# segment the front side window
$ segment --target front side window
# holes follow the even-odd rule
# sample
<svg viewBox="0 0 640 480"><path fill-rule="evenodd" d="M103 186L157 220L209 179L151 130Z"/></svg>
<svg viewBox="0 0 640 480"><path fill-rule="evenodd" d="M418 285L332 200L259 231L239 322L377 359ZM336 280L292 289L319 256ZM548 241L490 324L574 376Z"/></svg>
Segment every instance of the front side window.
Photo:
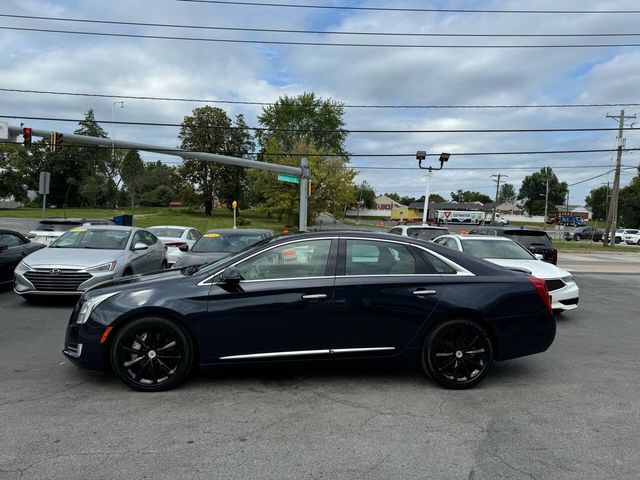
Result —
<svg viewBox="0 0 640 480"><path fill-rule="evenodd" d="M392 234L402 235L402 229L400 228L393 228L388 232Z"/></svg>
<svg viewBox="0 0 640 480"><path fill-rule="evenodd" d="M237 266L244 280L299 278L324 276L329 255L331 239L298 242L279 246L266 251L238 264Z"/></svg>
<svg viewBox="0 0 640 480"><path fill-rule="evenodd" d="M22 245L23 243L21 239L15 235L6 233L7 234L0 234L0 244L2 245L6 245L9 247L14 247Z"/></svg>
<svg viewBox="0 0 640 480"><path fill-rule="evenodd" d="M347 240L345 275L379 275L412 274L416 274L416 260L407 246L400 244L366 240Z"/></svg>

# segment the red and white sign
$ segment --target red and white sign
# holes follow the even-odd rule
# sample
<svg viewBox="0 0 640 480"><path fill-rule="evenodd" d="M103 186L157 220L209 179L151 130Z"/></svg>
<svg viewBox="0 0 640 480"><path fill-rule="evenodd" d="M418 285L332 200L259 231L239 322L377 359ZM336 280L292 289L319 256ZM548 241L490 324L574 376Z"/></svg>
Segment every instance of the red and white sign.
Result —
<svg viewBox="0 0 640 480"><path fill-rule="evenodd" d="M451 213L453 212L450 211L447 211L443 212L446 219L449 219L451 217Z"/></svg>

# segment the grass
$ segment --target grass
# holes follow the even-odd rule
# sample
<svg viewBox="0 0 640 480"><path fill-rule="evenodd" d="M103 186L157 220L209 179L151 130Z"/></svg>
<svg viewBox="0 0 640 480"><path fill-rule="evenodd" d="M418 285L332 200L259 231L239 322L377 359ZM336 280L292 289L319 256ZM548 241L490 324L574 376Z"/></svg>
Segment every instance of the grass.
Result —
<svg viewBox="0 0 640 480"><path fill-rule="evenodd" d="M206 216L203 212L194 211L186 208L167 208L141 207L134 209L134 226L143 227L148 227L156 225L181 225L195 227L202 231L214 228L231 228L233 224L233 213L226 209L215 209L211 217ZM73 208L63 209L47 208L47 217L62 217L111 218L116 215L130 214L132 209L105 209ZM248 210L242 212L238 218L245 218L251 222L247 225L239 225L239 228L265 228L280 232L287 227L275 219L254 211ZM41 217L41 209L35 208L21 208L19 209L0 209L0 217L23 218L32 218L37 219ZM292 232L295 228L289 228Z"/></svg>
<svg viewBox="0 0 640 480"><path fill-rule="evenodd" d="M634 252L640 254L640 247L636 246L618 244L613 248L609 246L605 247L601 242L585 241L576 242L576 241L553 240L553 244L559 251L570 252L593 253L600 253L623 252L627 253Z"/></svg>

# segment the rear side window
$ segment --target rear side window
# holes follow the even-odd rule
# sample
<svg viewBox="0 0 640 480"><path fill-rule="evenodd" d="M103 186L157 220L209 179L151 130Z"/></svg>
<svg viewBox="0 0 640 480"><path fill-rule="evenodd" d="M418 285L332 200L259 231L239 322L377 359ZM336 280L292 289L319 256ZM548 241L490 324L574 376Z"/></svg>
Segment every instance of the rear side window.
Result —
<svg viewBox="0 0 640 480"><path fill-rule="evenodd" d="M543 231L525 230L508 230L503 232L505 236L517 242L526 247L540 247L540 246L553 248L553 246L551 241L547 234Z"/></svg>
<svg viewBox="0 0 640 480"><path fill-rule="evenodd" d="M439 236L444 235L450 233L445 229L438 229L416 228L408 228L407 231L407 236L421 239L426 240L431 240Z"/></svg>
<svg viewBox="0 0 640 480"><path fill-rule="evenodd" d="M345 275L381 275L416 274L416 259L406 245L394 243L364 240L347 240Z"/></svg>

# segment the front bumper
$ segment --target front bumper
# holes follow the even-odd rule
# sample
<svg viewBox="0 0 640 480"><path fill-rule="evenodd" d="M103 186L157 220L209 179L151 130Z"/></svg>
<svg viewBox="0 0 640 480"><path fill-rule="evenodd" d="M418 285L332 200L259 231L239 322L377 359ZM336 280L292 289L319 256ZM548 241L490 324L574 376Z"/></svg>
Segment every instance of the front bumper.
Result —
<svg viewBox="0 0 640 480"><path fill-rule="evenodd" d="M62 352L65 357L80 367L99 372L105 372L108 366L105 357L105 344L101 343L101 339L106 327L89 321L83 324L79 324L75 323L79 311L81 306L79 301L72 313L69 323L66 330L64 346Z"/></svg>
<svg viewBox="0 0 640 480"><path fill-rule="evenodd" d="M566 286L560 289L551 291L550 292L552 300L552 309L566 311L576 309L578 305L579 297L579 288L575 282L566 283Z"/></svg>
<svg viewBox="0 0 640 480"><path fill-rule="evenodd" d="M68 296L79 295L90 288L107 281L113 280L115 276L115 272L88 272L84 270L48 267L46 268L34 268L27 271L15 271L14 276L14 292L20 295L59 295ZM56 270L63 273L52 274Z"/></svg>

